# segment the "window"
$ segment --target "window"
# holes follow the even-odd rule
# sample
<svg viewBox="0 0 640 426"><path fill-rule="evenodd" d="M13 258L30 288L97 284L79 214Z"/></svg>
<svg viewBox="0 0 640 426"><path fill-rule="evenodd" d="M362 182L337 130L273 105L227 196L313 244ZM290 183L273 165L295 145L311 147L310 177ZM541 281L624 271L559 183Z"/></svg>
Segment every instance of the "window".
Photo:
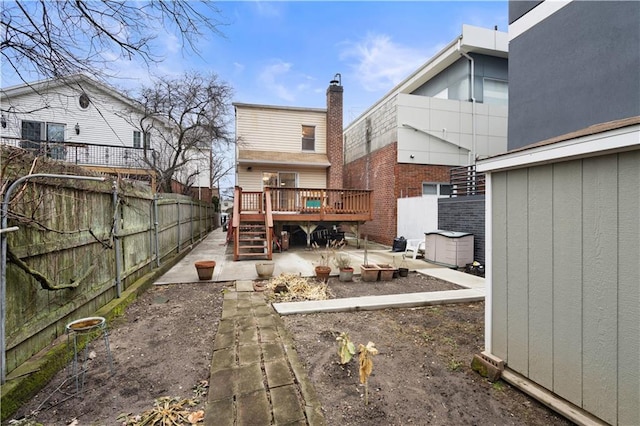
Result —
<svg viewBox="0 0 640 426"><path fill-rule="evenodd" d="M262 183L263 181L263 189L266 187L272 187L293 188L297 187L297 173L293 172L263 172Z"/></svg>
<svg viewBox="0 0 640 426"><path fill-rule="evenodd" d="M483 81L483 103L498 105L508 105L508 82L503 80L490 79L486 78Z"/></svg>
<svg viewBox="0 0 640 426"><path fill-rule="evenodd" d="M34 121L22 121L21 136L23 140L20 144L21 148L37 150L39 154L45 154L50 158L62 160L65 159L66 149L63 144L65 133L65 125L57 123L50 123Z"/></svg>
<svg viewBox="0 0 640 426"><path fill-rule="evenodd" d="M141 132L139 131L133 131L133 147L136 148L141 148Z"/></svg>
<svg viewBox="0 0 640 426"><path fill-rule="evenodd" d="M308 126L302 125L302 150L311 151L315 151L315 126Z"/></svg>
<svg viewBox="0 0 640 426"><path fill-rule="evenodd" d="M452 192L452 185L447 183L422 183L422 194L425 195L448 196L450 196Z"/></svg>
<svg viewBox="0 0 640 426"><path fill-rule="evenodd" d="M141 148L143 147L141 143L142 139L143 136L144 139L144 148L146 149L150 149L151 145L150 133L148 132L142 132L135 130L137 131L133 131L133 147L136 148Z"/></svg>
<svg viewBox="0 0 640 426"><path fill-rule="evenodd" d="M86 109L89 107L90 101L90 100L87 94L86 93L82 93L79 98L79 104L82 109Z"/></svg>

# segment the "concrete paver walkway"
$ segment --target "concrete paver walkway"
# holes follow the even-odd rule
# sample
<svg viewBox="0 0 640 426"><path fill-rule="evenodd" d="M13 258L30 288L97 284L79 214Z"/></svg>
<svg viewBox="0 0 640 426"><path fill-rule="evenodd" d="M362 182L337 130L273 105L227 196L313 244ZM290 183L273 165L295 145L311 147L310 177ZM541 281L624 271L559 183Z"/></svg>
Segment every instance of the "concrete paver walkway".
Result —
<svg viewBox="0 0 640 426"><path fill-rule="evenodd" d="M267 304L262 293L254 293L250 282L237 282L237 289L251 288L251 292L233 291L225 294L222 317L215 340L211 369L208 403L206 409L205 424L212 426L232 425L324 425L324 420L317 397L292 347L292 343L281 320Z"/></svg>

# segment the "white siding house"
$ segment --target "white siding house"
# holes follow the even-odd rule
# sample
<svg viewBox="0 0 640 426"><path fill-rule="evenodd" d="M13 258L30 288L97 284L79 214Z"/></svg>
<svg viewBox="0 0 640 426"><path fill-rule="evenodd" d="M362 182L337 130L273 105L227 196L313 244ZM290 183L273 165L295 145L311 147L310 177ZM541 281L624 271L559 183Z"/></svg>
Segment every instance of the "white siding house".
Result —
<svg viewBox="0 0 640 426"><path fill-rule="evenodd" d="M234 103L236 114L237 160L236 183L246 191L261 191L267 186L299 188L326 188L327 177L326 170L330 165L327 155L327 142L326 109L283 107Z"/></svg>
<svg viewBox="0 0 640 426"><path fill-rule="evenodd" d="M167 146L162 141L171 136L171 129L158 119L146 119L144 126L140 123L143 113L141 105L111 87L82 75L78 75L64 79L50 79L1 89L0 103L2 112L0 131L2 144L16 146L30 150L37 155L45 155L54 159L90 167L107 173L148 176L150 182L154 179L147 162L161 161L160 157ZM203 158L201 180L208 183L208 152L199 156ZM182 171L176 174L177 178L185 178L190 172Z"/></svg>

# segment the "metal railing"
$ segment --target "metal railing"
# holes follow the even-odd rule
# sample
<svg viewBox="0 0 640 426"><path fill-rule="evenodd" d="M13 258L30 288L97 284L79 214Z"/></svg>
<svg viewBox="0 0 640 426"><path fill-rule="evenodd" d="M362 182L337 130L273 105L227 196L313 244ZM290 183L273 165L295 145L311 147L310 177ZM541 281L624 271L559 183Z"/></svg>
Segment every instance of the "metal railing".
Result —
<svg viewBox="0 0 640 426"><path fill-rule="evenodd" d="M485 193L485 173L477 172L474 164L469 166L458 167L450 169L450 181L452 188L451 197L461 196L484 195Z"/></svg>
<svg viewBox="0 0 640 426"><path fill-rule="evenodd" d="M3 136L0 140L0 144L22 148L38 156L45 156L53 159L75 164L82 165L147 169L154 164L157 157L156 151L151 149L128 147L116 145L107 145L84 143L77 143L42 141L33 141Z"/></svg>

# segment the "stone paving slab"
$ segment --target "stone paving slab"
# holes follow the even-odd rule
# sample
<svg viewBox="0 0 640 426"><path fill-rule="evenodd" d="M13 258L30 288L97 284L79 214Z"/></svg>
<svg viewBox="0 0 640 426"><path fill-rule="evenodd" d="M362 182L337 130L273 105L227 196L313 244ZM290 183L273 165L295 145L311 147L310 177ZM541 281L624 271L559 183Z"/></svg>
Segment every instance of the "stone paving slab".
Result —
<svg viewBox="0 0 640 426"><path fill-rule="evenodd" d="M283 359L278 359L278 360L266 362L264 364L269 388L274 388L286 385L292 385L294 382L293 374L290 371L288 363Z"/></svg>
<svg viewBox="0 0 640 426"><path fill-rule="evenodd" d="M295 421L299 421L305 419L305 415L295 388L293 385L271 389L271 394L273 409L273 413L276 424L288 424Z"/></svg>

